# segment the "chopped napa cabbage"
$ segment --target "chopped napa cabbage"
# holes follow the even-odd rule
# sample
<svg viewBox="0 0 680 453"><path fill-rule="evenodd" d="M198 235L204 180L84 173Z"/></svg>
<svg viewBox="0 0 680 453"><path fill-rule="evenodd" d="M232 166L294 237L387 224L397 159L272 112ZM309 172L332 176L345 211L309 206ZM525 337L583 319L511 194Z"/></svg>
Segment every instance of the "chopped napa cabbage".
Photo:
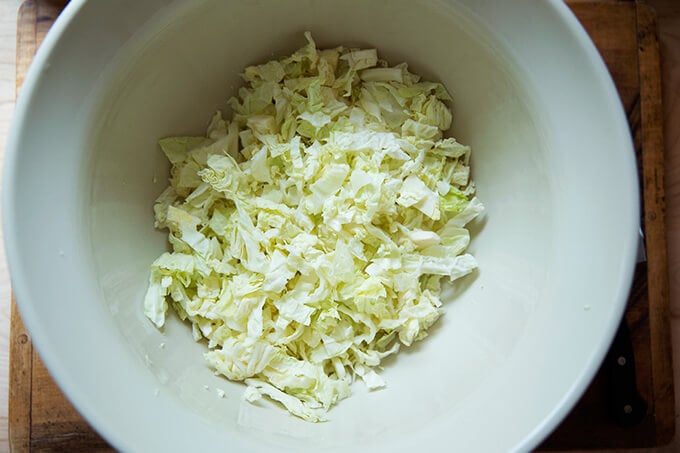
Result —
<svg viewBox="0 0 680 453"><path fill-rule="evenodd" d="M307 32L307 45L288 57L244 69L245 86L229 102L234 116L226 121L218 111L210 121L205 137L167 137L158 143L172 165L170 185L158 198L154 207L157 228L168 228L172 252L163 253L152 265L143 313L159 328L164 325L169 306L192 325L195 339L207 339L206 361L219 375L248 384L244 399L251 402L265 396L283 405L291 414L312 422L322 421L328 408L350 395L350 385L358 376L371 391L387 385L377 372L382 359L426 336L428 328L441 316L440 281L445 277L453 281L476 269L475 258L465 252L471 238L464 226L483 211L469 176L470 148L442 135L451 126L450 95L440 83L422 81L403 64L391 67L379 58L375 49L318 49Z"/></svg>

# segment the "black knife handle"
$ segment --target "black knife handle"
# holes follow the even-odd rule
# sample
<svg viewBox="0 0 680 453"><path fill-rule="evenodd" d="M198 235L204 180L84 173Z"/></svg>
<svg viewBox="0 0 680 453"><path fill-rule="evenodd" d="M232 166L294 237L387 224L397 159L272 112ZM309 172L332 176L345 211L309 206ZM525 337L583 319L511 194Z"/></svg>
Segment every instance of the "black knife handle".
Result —
<svg viewBox="0 0 680 453"><path fill-rule="evenodd" d="M647 413L647 403L639 394L636 381L635 361L632 342L625 316L619 327L606 359L609 395L609 412L611 417L616 424L623 427L630 427L638 424L644 419Z"/></svg>

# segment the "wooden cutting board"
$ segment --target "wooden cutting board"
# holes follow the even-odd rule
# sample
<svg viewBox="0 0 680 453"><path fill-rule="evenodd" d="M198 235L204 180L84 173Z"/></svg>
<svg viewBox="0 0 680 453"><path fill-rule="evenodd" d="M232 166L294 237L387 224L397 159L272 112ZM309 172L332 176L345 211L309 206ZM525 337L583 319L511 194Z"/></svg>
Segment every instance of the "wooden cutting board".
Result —
<svg viewBox="0 0 680 453"><path fill-rule="evenodd" d="M649 405L648 415L636 426L622 429L609 419L606 406L607 382L601 370L574 410L539 449L544 450L573 450L657 446L667 444L674 436L674 392L669 325L669 305L663 182L664 165L659 55L654 12L647 6L630 2L574 2L570 5L599 49L614 79L630 123L638 159L643 196L643 216L648 262L638 266L626 316L631 332L639 392ZM10 448L15 452L36 451L112 451L108 444L96 434L69 403L52 380L33 347L13 299L12 304L10 350L9 427ZM66 2L62 0L27 0L21 6L18 17L17 46L17 88L18 92L35 51Z"/></svg>

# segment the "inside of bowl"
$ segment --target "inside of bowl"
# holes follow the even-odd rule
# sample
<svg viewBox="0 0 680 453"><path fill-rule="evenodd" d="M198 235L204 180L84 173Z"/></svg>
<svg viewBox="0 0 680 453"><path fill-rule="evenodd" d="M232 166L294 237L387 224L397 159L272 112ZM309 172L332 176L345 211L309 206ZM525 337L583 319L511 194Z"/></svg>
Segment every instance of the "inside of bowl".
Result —
<svg viewBox="0 0 680 453"><path fill-rule="evenodd" d="M101 46L107 58L91 57L94 68L75 71L63 99L66 112L76 112L61 118L58 112L45 112L56 132L61 124L71 136L58 146L65 148L62 165L48 157L39 171L65 167L50 196L70 200L64 205L69 215L55 237L54 251L65 252L69 265L56 271L54 298L71 298L62 304L69 313L82 313L82 323L53 307L49 309L77 338L57 339L47 360L97 427L127 445L210 445L220 441L236 447L377 450L412 445L484 446L495 450L523 444L563 403L603 349L602 332L608 332L620 311L633 209L619 195L630 192L629 163L612 149L612 142L625 144L597 71L559 80L572 97L556 92L554 75L565 69L558 60L555 67L535 69L552 43L531 43L516 29L521 26L574 33L552 5L535 5L542 24L526 23L505 5L498 10L473 2L256 1L138 2L126 9L82 3L70 26L108 18L95 44L57 43L53 66L60 67L59 50L67 57L78 48L86 55ZM142 300L147 287L149 264L166 249L166 233L153 228L153 201L167 185L168 165L156 142L166 135L202 135L214 110L226 109L226 101L241 84L239 73L244 67L290 53L304 44L303 31L310 30L320 48L338 44L377 48L381 56L392 63L406 61L413 72L441 82L453 93L454 121L450 135L473 147L473 176L487 213L474 224L471 246L480 270L445 290L445 313L428 338L385 363L386 389L369 393L357 382L351 396L329 412L330 422L311 425L266 402L252 405L240 400L245 386L215 376L201 357L206 346L193 342L190 327L173 316L161 332L142 315ZM101 382L110 383L122 405L136 400L152 425L184 426L200 439L183 440L173 431L151 443L164 430L156 426L140 426L135 417L113 423L112 395L101 394ZM581 56L584 65L599 69L576 38L565 46L565 61L571 64ZM601 116L615 139L607 138L587 118ZM63 83L57 75L44 78L45 94ZM620 174L607 184L598 184L605 167ZM596 207L611 202L613 215L601 218ZM77 344L87 359L62 351ZM576 113L589 97L596 100L588 111ZM70 294L66 285L79 284L77 294ZM623 239L618 250L609 235ZM80 91L79 101L66 94ZM494 425L494 436L484 435Z"/></svg>
<svg viewBox="0 0 680 453"><path fill-rule="evenodd" d="M190 9L158 31L149 26L150 38L142 37L121 55L115 78L104 87L89 148L95 150L91 183L91 239L96 271L104 298L132 350L146 359L161 391L177 396L191 409L218 424L235 429L234 419L245 428L277 436L318 438L317 443L332 445L345 438L364 445L373 439L376 431L392 436L428 423L455 409L505 364L541 296L552 254L552 191L543 138L511 62L504 61L493 43L460 16L432 5L414 12L408 2L393 5L392 19L376 27L374 18L387 14L379 4L343 4L341 8L312 2L284 25L279 20L289 6L279 2L267 3L256 9L245 3L226 6L211 3ZM190 328L176 319L162 333L143 317L141 307L151 262L165 249L166 233L154 231L151 206L155 197L167 186L168 167L156 141L165 135L202 135L214 110L226 108L226 101L242 83L238 74L247 66L290 53L304 44L303 31L310 30L320 46L353 45L377 48L393 65L406 60L414 72L444 83L455 96L454 137L473 146L473 172L489 214L476 223L472 251L480 261L480 271L445 292L447 314L428 339L389 361L383 374L389 385L384 391L366 393L361 382L353 387L357 396L344 401L330 413L331 423L314 425L290 417L285 411L266 409L240 402L243 386L214 376L201 357L205 345L192 342ZM228 393L225 401L216 396L217 387ZM240 23L258 23L251 31L244 30ZM345 28L350 19L353 23L351 34Z"/></svg>

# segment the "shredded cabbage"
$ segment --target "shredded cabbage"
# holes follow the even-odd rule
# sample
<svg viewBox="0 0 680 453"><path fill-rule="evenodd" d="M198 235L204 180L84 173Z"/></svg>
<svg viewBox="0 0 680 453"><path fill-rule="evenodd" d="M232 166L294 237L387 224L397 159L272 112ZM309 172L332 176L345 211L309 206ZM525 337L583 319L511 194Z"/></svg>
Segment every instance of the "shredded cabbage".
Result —
<svg viewBox="0 0 680 453"><path fill-rule="evenodd" d="M146 316L160 329L171 305L182 320L190 320L196 341L207 339L206 361L222 376L248 384L244 399L254 401L266 394L296 416L313 422L324 420L324 412L350 394L350 385L358 375L371 390L386 386L377 371L382 359L423 338L441 314L440 278L459 279L477 267L474 257L464 252L471 238L465 225L483 210L469 177L470 148L442 135L451 126L450 96L440 83L422 81L403 63L390 68L373 49L317 49L311 35L306 32L307 45L285 58L246 68L242 76L246 83L229 102L233 115L227 122L219 111L211 120L205 137L171 137L160 139L160 146L172 165L170 185L158 198L154 207L157 228L166 229L173 252L163 253L152 265L144 306Z"/></svg>

